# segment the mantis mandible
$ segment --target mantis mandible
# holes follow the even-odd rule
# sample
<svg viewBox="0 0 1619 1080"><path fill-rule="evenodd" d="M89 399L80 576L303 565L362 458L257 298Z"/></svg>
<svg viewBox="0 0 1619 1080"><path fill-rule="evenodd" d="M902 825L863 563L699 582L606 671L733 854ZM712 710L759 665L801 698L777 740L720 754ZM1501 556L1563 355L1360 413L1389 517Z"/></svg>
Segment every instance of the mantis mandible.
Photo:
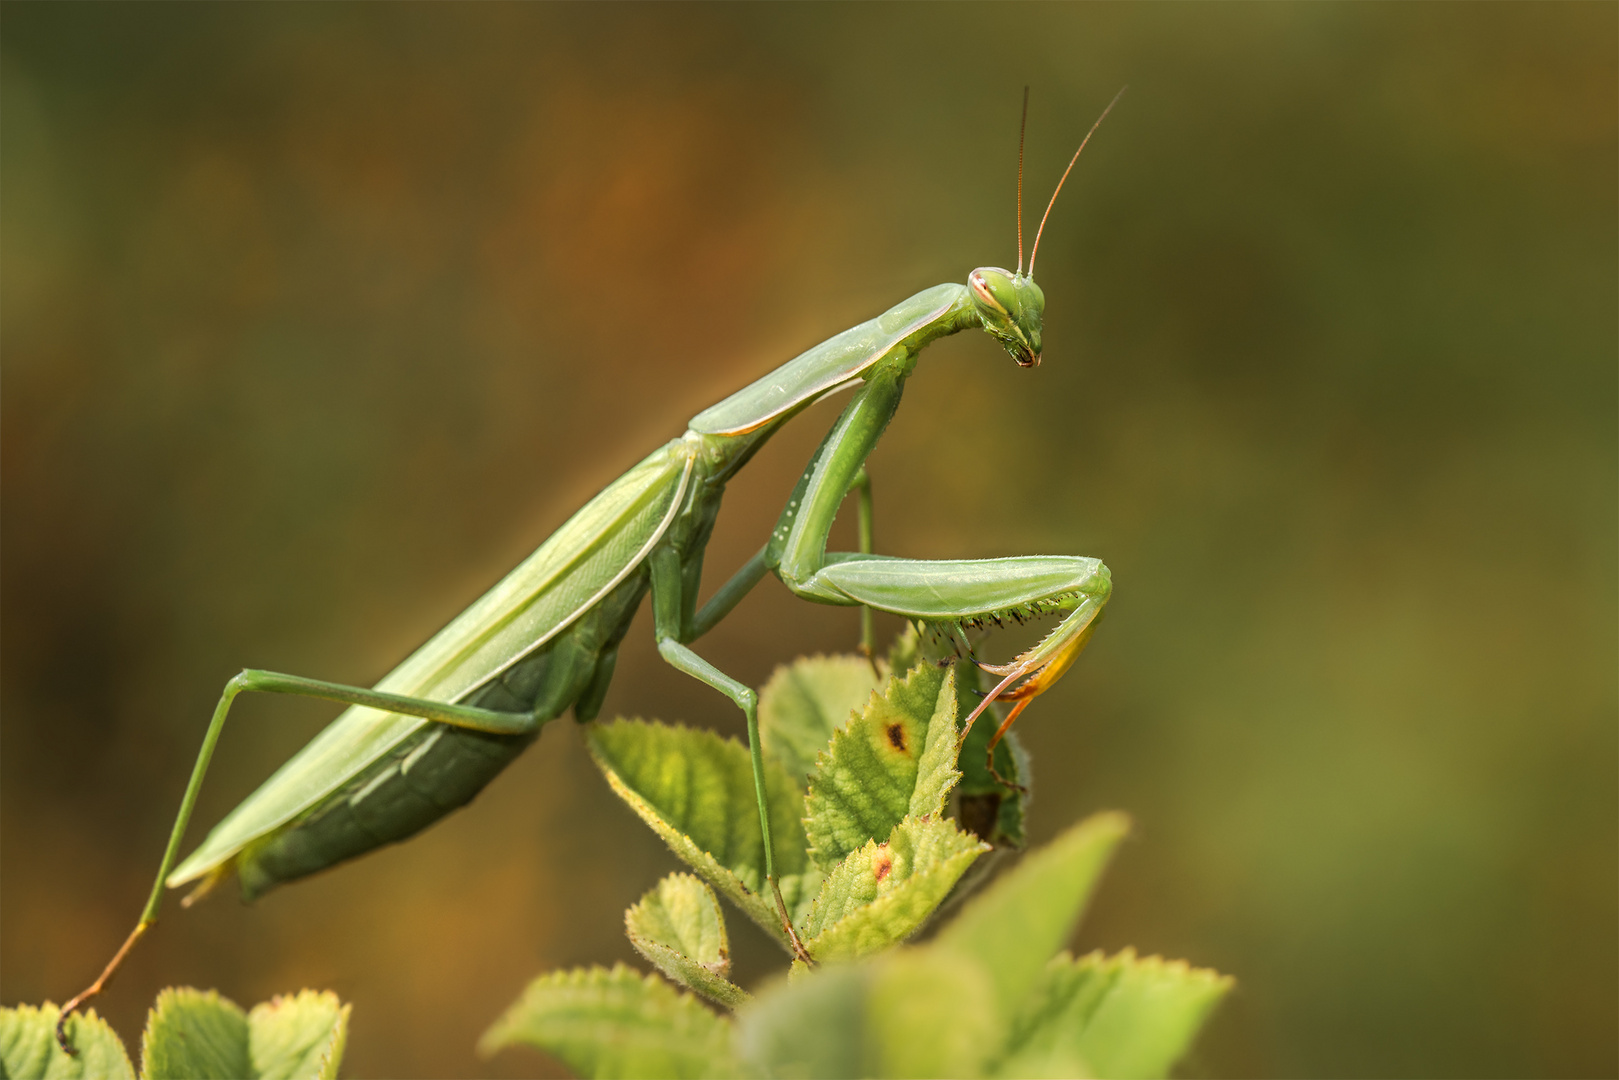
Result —
<svg viewBox="0 0 1619 1080"><path fill-rule="evenodd" d="M1061 677L1084 646L1110 592L1110 572L1098 559L1074 556L1029 556L974 560L910 560L871 552L871 498L864 463L891 419L922 349L934 340L972 327L986 331L1025 369L1041 362L1044 295L1032 278L1040 239L1056 195L1117 95L1080 144L1051 197L1023 271L1021 134L1018 185L1018 268L979 267L961 284L937 285L820 344L692 418L685 434L660 447L601 492L494 587L370 689L260 670L246 669L228 681L210 721L151 892L138 924L95 983L64 1005L56 1034L66 1048L65 1019L104 987L135 943L155 923L165 888L196 882L201 893L235 872L246 899L417 832L471 799L569 706L581 723L597 716L613 672L617 650L643 597L651 593L656 648L667 663L725 695L744 713L762 833L765 875L782 921L783 941L800 959L810 960L789 919L775 871L754 692L691 648L770 572L806 601L863 608L862 647L872 652L872 609L930 625L963 644L964 625L1059 612L1068 613L1043 640L1005 665L980 665L1003 678L968 717L967 728L995 699L1016 702L994 737L997 742L1024 707ZM289 694L337 702L350 707L224 819L179 867L173 866L232 701L242 692ZM699 609L696 604L704 555L727 482L782 425L830 393L856 391L806 466L767 542ZM858 495L860 552L826 551L834 516L851 491Z"/></svg>

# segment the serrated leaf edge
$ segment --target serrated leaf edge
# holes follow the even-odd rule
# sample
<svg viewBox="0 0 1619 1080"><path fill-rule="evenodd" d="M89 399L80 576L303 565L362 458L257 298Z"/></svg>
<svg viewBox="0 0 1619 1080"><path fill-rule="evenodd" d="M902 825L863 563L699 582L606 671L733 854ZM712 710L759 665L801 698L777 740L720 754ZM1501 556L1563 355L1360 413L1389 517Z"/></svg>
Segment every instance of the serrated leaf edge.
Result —
<svg viewBox="0 0 1619 1080"><path fill-rule="evenodd" d="M696 875L676 872L665 876L625 911L624 917L626 934L632 941L639 937L654 942L687 959L698 966L716 975L723 976L729 972L730 966L728 933L723 914L711 886ZM661 909L668 910L663 895L666 886L684 887L687 880L701 889L703 896L713 907L719 935L717 960L711 962L698 959L654 935L640 932L637 928L638 913L645 912L649 914L655 901Z"/></svg>
<svg viewBox="0 0 1619 1080"><path fill-rule="evenodd" d="M789 663L776 665L759 691L761 711L766 696L780 679L797 676L799 667L832 661L870 665L872 661L863 655L852 653L817 653L797 658ZM869 705L870 697L882 695L894 674L892 667L886 658L876 658L877 685L869 694L865 706L851 707L841 723L833 726L833 732L841 731ZM761 724L761 748L767 758L780 756L773 750L771 732ZM802 777L788 773L796 786L803 793L809 774Z"/></svg>
<svg viewBox="0 0 1619 1080"><path fill-rule="evenodd" d="M805 792L805 832L808 846L806 850L810 861L824 872L830 872L827 862L829 853L818 847L812 838L810 824L816 814L811 804L816 797L816 779L833 768L841 746L855 737L849 733L852 723L870 713L875 704L889 699L899 685L906 684L919 677L932 666L923 660L902 674L892 673L879 689L873 691L864 708L858 713L851 712L851 719L835 730L826 748L818 752ZM955 731L955 718L951 717L950 737L956 748L951 760L951 771L955 774L942 788L940 799L941 807L960 780L962 775L955 765L963 736ZM932 721L938 717L937 695L929 719L929 736L933 735ZM951 673L947 672L941 684L940 695L951 684ZM922 757L926 752L925 747L917 761L919 777ZM863 844L844 852L844 857L861 848ZM833 788L838 798L844 798L844 791ZM914 780L910 797L914 798L915 786ZM832 865L843 862L841 856ZM907 811L911 807L907 799Z"/></svg>
<svg viewBox="0 0 1619 1080"><path fill-rule="evenodd" d="M535 1045L508 1033L517 1026L513 1016L522 1009L534 991L543 985L561 987L584 988L593 985L610 986L614 983L635 979L652 993L669 992L677 1002L689 1002L729 1029L731 1020L710 1010L697 996L670 984L656 973L643 973L619 961L610 968L599 965L552 971L530 980L516 999L477 1042L477 1053L486 1059L505 1047L517 1044Z"/></svg>
<svg viewBox="0 0 1619 1080"><path fill-rule="evenodd" d="M929 911L911 929L880 948L907 940L925 927L954 884L978 858L992 850L991 845L976 840L969 846L922 873L913 873L891 891L853 909L831 926L825 927L804 945L816 959L851 959L868 954L872 949L844 955L823 956L829 942L835 946L859 922L878 922L886 912L900 904L909 895L940 876L948 874L952 880ZM925 822L930 818L907 818L890 831L889 839L880 845L874 840L846 856L843 865L862 857L869 859L868 850L888 846L894 836L908 821ZM836 877L836 869L823 882L815 902L817 908ZM971 835L955 828L956 835L971 839ZM807 915L804 926L811 924Z"/></svg>
<svg viewBox="0 0 1619 1080"><path fill-rule="evenodd" d="M615 793L664 840L671 851L789 952L791 947L772 902L750 889L727 867L670 823L607 762L596 745L591 733L587 733L585 742L593 760ZM626 723L706 734L722 741L735 742L703 729L636 718L620 718L614 723ZM820 886L811 876L812 868L806 868L806 872L797 876L805 879L801 894L809 892L808 885Z"/></svg>
<svg viewBox="0 0 1619 1080"><path fill-rule="evenodd" d="M655 966L668 980L728 1009L734 1010L752 998L748 992L706 966L664 944L632 934L626 934L632 945L640 955ZM680 966L683 960L692 968L689 973Z"/></svg>
<svg viewBox="0 0 1619 1080"><path fill-rule="evenodd" d="M47 1000L38 1006L23 1003L13 1006L0 1008L0 1013L11 1012L24 1016L30 1013L38 1014L44 1021L47 1034L45 1069L48 1077L52 1061L62 1056L62 1052L55 1040L55 1028L61 1013L60 1007L53 1001ZM70 1021L70 1041L74 1041L71 1036L82 1025L88 1025L109 1037L111 1043L117 1047L127 1075L133 1079L137 1074L126 1045L110 1024L91 1007L81 1012L75 1012Z"/></svg>
<svg viewBox="0 0 1619 1080"><path fill-rule="evenodd" d="M1127 969L1171 976L1199 984L1214 995L1203 1016L1189 1034L1188 1046L1215 1008L1235 984L1235 978L1211 968L1195 966L1185 959L1168 959L1159 954L1139 956L1134 947L1126 947L1110 956L1098 948L1076 958L1070 950L1062 950L1046 964L1047 977L1055 977L1060 969L1076 970L1087 966L1111 977L1080 1020L1082 1027L1088 1026L1113 992L1119 979ZM1005 1033L1005 1045L994 1055L988 1075L998 1075L1005 1066L1018 1061L1043 1027L1065 1018L1073 1000L1037 1003L1034 998L1051 993L1048 987L1034 991L1022 1006L1022 1015L1015 1017Z"/></svg>
<svg viewBox="0 0 1619 1080"><path fill-rule="evenodd" d="M308 987L291 994L279 994L255 1005L248 1012L250 1051L253 1043L255 1019L261 1015L261 1010L275 1010L283 1008L302 1008L309 1004L329 1002L338 1006L331 1027L317 1060L318 1068L317 1076L324 1080L335 1080L345 1050L352 1005L343 1001L335 992L329 990L319 991Z"/></svg>
<svg viewBox="0 0 1619 1080"><path fill-rule="evenodd" d="M147 1020L142 1033L142 1044L140 1076L144 1078L151 1075L150 1057L153 1043L153 1028L163 1010L167 1007L180 1007L182 996L192 994L210 1003L222 1004L235 1012L243 1022L244 1035L248 1042L248 1058L251 1063L250 1049L251 1029L248 1019L248 1012L233 1000L222 995L215 989L203 990L188 986L172 986L161 989L147 1013Z"/></svg>

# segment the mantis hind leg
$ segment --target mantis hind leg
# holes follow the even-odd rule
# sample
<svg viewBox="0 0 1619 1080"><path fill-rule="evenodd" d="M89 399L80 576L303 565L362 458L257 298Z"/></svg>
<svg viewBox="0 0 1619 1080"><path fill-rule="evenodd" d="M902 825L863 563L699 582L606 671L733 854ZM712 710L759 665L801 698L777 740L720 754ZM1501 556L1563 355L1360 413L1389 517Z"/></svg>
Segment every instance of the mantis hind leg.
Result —
<svg viewBox="0 0 1619 1080"><path fill-rule="evenodd" d="M535 714L506 712L408 697L364 688L247 668L227 682L213 714L189 780L159 870L139 922L98 978L63 1006L56 1029L57 1041L67 1053L75 1053L67 1038L66 1025L70 1016L88 1000L100 994L136 943L157 920L167 878L178 853L224 724L235 698L243 692L281 693L378 708L492 734L529 734L542 723Z"/></svg>

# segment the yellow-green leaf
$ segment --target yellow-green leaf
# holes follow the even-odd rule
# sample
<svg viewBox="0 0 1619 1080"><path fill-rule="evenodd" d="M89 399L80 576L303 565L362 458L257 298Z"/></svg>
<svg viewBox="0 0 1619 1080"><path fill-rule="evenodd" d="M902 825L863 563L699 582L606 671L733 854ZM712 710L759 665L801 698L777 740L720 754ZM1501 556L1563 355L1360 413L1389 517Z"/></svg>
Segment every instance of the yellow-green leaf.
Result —
<svg viewBox="0 0 1619 1080"><path fill-rule="evenodd" d="M1001 1044L991 1011L983 1006L988 982L970 958L926 949L901 949L857 964L825 964L767 984L736 1017L736 1052L750 1074L786 1078L861 1077L966 1077L974 1075L979 1062Z"/></svg>
<svg viewBox="0 0 1619 1080"><path fill-rule="evenodd" d="M1233 984L1228 976L1157 957L1139 958L1130 949L1110 958L1096 952L1076 960L1064 952L1049 964L1041 984L1030 996L1013 1027L996 1074L1007 1077L1075 1075L1077 1071L1124 1080L1164 1077L1189 1047L1202 1025Z"/></svg>
<svg viewBox="0 0 1619 1080"><path fill-rule="evenodd" d="M945 927L929 947L958 952L975 960L992 975L992 1006L1009 1023L1039 981L1049 960L1065 945L1116 845L1129 830L1128 819L1122 814L1106 813L1095 815L1064 832L1046 846L1023 857L1020 863L963 906L962 912Z"/></svg>
<svg viewBox="0 0 1619 1080"><path fill-rule="evenodd" d="M55 1027L61 1012L55 1004L47 1002L39 1007L25 1005L0 1010L0 1076L21 1080L134 1080L134 1070L123 1044L115 1032L92 1010L72 1016L65 1027L77 1055L72 1057L62 1051L55 1038Z"/></svg>
<svg viewBox="0 0 1619 1080"><path fill-rule="evenodd" d="M588 746L612 788L689 866L785 946L786 940L773 900L764 889L763 850L749 753L742 744L709 731L635 720L593 725L587 734ZM765 761L766 784L780 886L790 914L796 921L807 910L820 883L820 874L807 864L799 791L779 764Z"/></svg>
<svg viewBox="0 0 1619 1080"><path fill-rule="evenodd" d="M214 991L201 991L187 986L162 990L148 1016L142 1047L142 1076L154 1080L241 1080L255 1076L250 1050L250 1031L247 1016L239 1006Z"/></svg>
<svg viewBox="0 0 1619 1080"><path fill-rule="evenodd" d="M533 981L519 999L479 1042L479 1051L486 1056L513 1044L527 1044L555 1056L579 1077L600 1078L661 1077L720 1078L738 1075L731 1048L731 1024L689 995L680 993L656 975L643 976L621 964L610 970L598 967L547 974Z"/></svg>
<svg viewBox="0 0 1619 1080"><path fill-rule="evenodd" d="M942 812L944 801L960 776L956 769L956 705L953 673L925 663L888 683L881 695L873 697L862 714L834 733L830 745L817 760L805 802L805 830L814 862L827 872L872 840L884 841L905 816L921 817Z"/></svg>
<svg viewBox="0 0 1619 1080"><path fill-rule="evenodd" d="M350 1007L329 991L321 992L305 989L295 995L277 996L254 1007L248 1014L250 1058L256 1080L302 1080L308 1078L335 1080L346 1044Z"/></svg>
<svg viewBox="0 0 1619 1080"><path fill-rule="evenodd" d="M862 848L849 854L827 877L803 930L810 953L818 960L850 959L872 953L901 941L917 931L975 859L990 848L957 828L948 818L907 818L894 828L884 844L870 841Z"/></svg>
<svg viewBox="0 0 1619 1080"><path fill-rule="evenodd" d="M867 1063L866 992L871 972L869 965L830 965L801 970L796 962L791 976L769 982L737 1017L735 1047L748 1075L787 1078L834 1078L867 1076L872 1073Z"/></svg>
<svg viewBox="0 0 1619 1080"><path fill-rule="evenodd" d="M788 665L778 666L760 693L758 709L761 738L764 750L778 761L802 790L820 752L825 748L834 730L847 725L852 715L863 709L884 680L866 657L851 655L803 657Z"/></svg>
<svg viewBox="0 0 1619 1080"><path fill-rule="evenodd" d="M716 897L710 887L693 875L670 874L625 913L626 932L633 946L669 978L732 1009L748 998L747 993L727 980L730 964L726 930Z"/></svg>
<svg viewBox="0 0 1619 1080"><path fill-rule="evenodd" d="M979 966L957 954L921 948L896 950L876 962L868 989L865 1023L869 1074L880 1077L968 1077L978 1075L982 1064L998 1045L996 1019L988 1005L989 981Z"/></svg>

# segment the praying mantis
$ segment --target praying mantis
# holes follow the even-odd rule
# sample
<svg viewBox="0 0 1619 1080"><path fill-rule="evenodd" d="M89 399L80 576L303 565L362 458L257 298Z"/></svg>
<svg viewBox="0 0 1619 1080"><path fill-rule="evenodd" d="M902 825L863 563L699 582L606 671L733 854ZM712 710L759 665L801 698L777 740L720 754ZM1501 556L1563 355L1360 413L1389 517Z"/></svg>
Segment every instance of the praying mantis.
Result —
<svg viewBox="0 0 1619 1080"><path fill-rule="evenodd" d="M102 989L157 917L165 889L198 882L190 900L235 872L246 899L392 842L402 841L470 800L537 737L543 725L571 708L581 723L596 717L613 674L617 651L641 602L650 592L657 649L667 663L725 695L744 714L763 841L765 872L787 939L799 959L811 961L781 900L766 802L755 693L691 648L770 572L797 596L816 603L862 607L862 648L871 656L873 609L928 625L970 657L965 627L1055 613L1065 616L1043 640L1004 665L979 664L1000 679L965 721L968 729L992 701L1012 701L991 750L1026 705L1060 679L1084 647L1111 592L1111 574L1099 559L1077 556L1025 556L969 560L916 560L879 555L871 550L872 501L864 464L900 404L903 388L929 342L971 328L983 329L1024 369L1041 362L1044 294L1032 278L1041 235L1056 197L1092 135L1119 99L1116 95L1087 133L1055 188L1023 270L1022 137L1018 156L1018 268L979 267L965 281L931 287L816 346L690 419L686 433L659 447L597 495L510 573L371 689L249 668L228 681L210 720L146 906L136 926L96 981L63 1007L56 1037L67 1049L66 1018ZM242 692L289 694L337 702L350 707L226 817L182 863L174 864L232 702ZM728 482L778 429L819 400L850 389L854 395L810 459L766 543L699 608L697 604L705 551ZM860 551L827 552L836 512L851 492L858 497Z"/></svg>

